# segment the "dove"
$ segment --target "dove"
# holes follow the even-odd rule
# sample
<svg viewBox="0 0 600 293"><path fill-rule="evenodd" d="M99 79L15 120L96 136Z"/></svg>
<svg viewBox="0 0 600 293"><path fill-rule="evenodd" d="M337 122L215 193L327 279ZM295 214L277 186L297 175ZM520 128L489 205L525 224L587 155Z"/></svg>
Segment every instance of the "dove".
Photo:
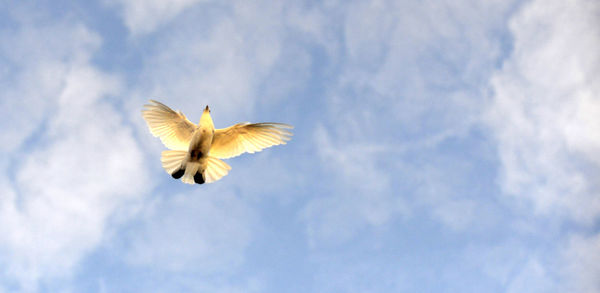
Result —
<svg viewBox="0 0 600 293"><path fill-rule="evenodd" d="M247 122L239 123L223 129L215 129L210 113L210 108L206 105L198 124L194 124L180 111L176 111L157 101L151 99L149 104L144 105L142 115L152 135L159 138L168 149L162 152L161 157L162 167L174 178L188 184L195 184L212 183L227 175L231 167L220 159L226 159L238 156L244 153L255 153L272 146L284 144L291 139L293 126L281 123L251 123Z"/></svg>

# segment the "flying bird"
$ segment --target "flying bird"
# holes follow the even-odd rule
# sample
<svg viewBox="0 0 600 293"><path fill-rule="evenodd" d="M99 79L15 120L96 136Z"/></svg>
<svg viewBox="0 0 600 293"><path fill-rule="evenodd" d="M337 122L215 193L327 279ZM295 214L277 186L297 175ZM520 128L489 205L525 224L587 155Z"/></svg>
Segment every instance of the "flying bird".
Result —
<svg viewBox="0 0 600 293"><path fill-rule="evenodd" d="M221 160L238 156L246 152L254 153L275 145L285 144L291 139L292 133L288 130L294 128L290 125L281 123L239 123L223 129L215 129L210 113L210 108L206 106L198 124L191 123L181 111L175 111L158 101L150 100L150 104L143 105L142 115L154 137L159 137L164 145L171 150L162 151L161 160L163 168L175 179L179 179L188 184L200 184L214 182L227 175L231 167Z"/></svg>

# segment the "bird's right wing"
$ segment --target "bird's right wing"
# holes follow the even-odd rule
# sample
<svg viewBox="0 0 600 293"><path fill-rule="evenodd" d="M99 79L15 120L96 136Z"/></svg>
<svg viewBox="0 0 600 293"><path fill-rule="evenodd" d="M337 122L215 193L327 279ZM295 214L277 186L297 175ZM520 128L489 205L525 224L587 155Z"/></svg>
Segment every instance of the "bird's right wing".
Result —
<svg viewBox="0 0 600 293"><path fill-rule="evenodd" d="M284 144L291 139L292 133L286 129L293 129L293 126L281 123L257 123L251 124L246 122L237 124L223 129L215 129L212 145L209 154L214 157L222 159L230 158L240 155L245 152L252 153L260 151L265 148L275 145Z"/></svg>
<svg viewBox="0 0 600 293"><path fill-rule="evenodd" d="M142 115L146 122L151 132L155 137L159 137L166 147L173 150L188 150L190 141L196 125L187 119L184 114L179 111L176 112L167 106L155 100L150 100L150 104L144 105L144 110L142 110Z"/></svg>

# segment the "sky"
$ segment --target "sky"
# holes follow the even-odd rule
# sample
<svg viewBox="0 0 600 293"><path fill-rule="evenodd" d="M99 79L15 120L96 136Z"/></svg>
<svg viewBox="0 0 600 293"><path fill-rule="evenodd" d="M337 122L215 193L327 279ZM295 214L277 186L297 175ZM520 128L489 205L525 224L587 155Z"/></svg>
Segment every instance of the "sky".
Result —
<svg viewBox="0 0 600 293"><path fill-rule="evenodd" d="M0 1L0 292L559 292L600 292L600 2L593 0L472 1L468 0L314 1L107 0L95 1ZM226 160L233 170L214 184L187 185L171 178L161 167L160 154L166 148L149 133L140 112L149 99L159 100L196 122L207 104L218 129L240 122L282 122L295 126L293 139L286 145Z"/></svg>

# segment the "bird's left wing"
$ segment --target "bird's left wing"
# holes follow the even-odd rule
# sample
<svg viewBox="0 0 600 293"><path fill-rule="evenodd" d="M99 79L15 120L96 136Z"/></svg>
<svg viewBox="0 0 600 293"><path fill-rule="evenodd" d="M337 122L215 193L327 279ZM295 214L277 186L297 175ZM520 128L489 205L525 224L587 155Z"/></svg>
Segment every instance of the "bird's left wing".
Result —
<svg viewBox="0 0 600 293"><path fill-rule="evenodd" d="M144 110L142 110L142 115L146 122L151 132L155 137L159 137L166 147L173 150L188 150L189 144L196 125L187 119L183 113L175 111L158 101L150 100L150 104L144 105Z"/></svg>
<svg viewBox="0 0 600 293"><path fill-rule="evenodd" d="M251 124L246 122L237 124L223 129L216 129L213 138L213 140L209 155L217 158L224 159L234 157L242 154L246 152L251 153L257 152L274 145L284 144L291 139L292 134L288 129L294 128L290 125L279 123L257 123Z"/></svg>

